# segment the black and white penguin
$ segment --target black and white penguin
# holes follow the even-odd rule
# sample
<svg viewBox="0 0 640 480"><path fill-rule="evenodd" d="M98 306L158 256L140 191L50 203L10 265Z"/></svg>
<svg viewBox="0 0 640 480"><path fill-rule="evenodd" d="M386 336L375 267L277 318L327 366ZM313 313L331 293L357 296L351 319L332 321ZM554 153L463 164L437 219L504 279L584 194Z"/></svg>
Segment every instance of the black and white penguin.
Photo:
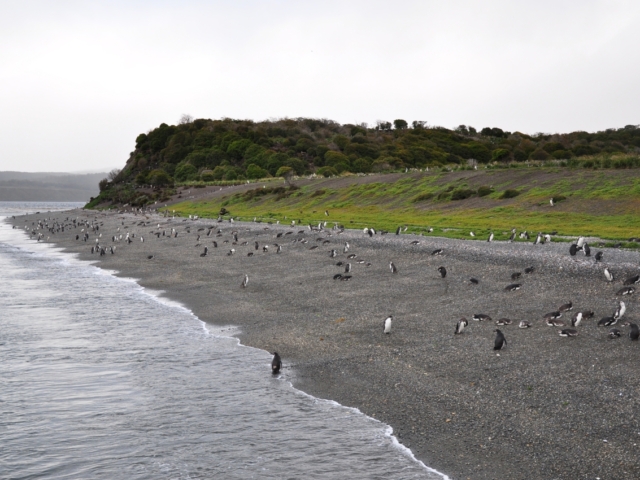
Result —
<svg viewBox="0 0 640 480"><path fill-rule="evenodd" d="M255 255L254 254L253 252L248 252L247 255L247 257L251 257Z"/></svg>
<svg viewBox="0 0 640 480"><path fill-rule="evenodd" d="M520 272L515 272L511 274L511 279L515 281L516 280L521 277L522 273Z"/></svg>
<svg viewBox="0 0 640 480"><path fill-rule="evenodd" d="M577 245L578 249L582 249L584 245L585 241L585 238L581 236L582 237L579 237L577 241Z"/></svg>
<svg viewBox="0 0 640 480"><path fill-rule="evenodd" d="M466 318L463 317L457 322L454 334L462 334L464 329L464 328L468 326L468 322Z"/></svg>
<svg viewBox="0 0 640 480"><path fill-rule="evenodd" d="M473 284L478 284L479 282L479 280L475 278L470 278L469 281Z"/></svg>
<svg viewBox="0 0 640 480"><path fill-rule="evenodd" d="M409 244L413 245L417 245L420 244L420 241L416 240L413 241Z"/></svg>
<svg viewBox="0 0 640 480"><path fill-rule="evenodd" d="M254 243L254 247L256 251L257 250L259 249L259 244L256 240Z"/></svg>
<svg viewBox="0 0 640 480"><path fill-rule="evenodd" d="M398 235L400 234L401 230L401 226L398 226L395 234Z"/></svg>
<svg viewBox="0 0 640 480"><path fill-rule="evenodd" d="M635 292L635 288L631 286L627 286L617 291L616 294L618 296L630 295L634 293Z"/></svg>
<svg viewBox="0 0 640 480"><path fill-rule="evenodd" d="M435 250L430 254L433 255L441 255L443 252L443 250L444 249L440 248Z"/></svg>
<svg viewBox="0 0 640 480"><path fill-rule="evenodd" d="M205 245L203 253L200 254L200 257L203 257L207 256L208 251L208 247L206 246Z"/></svg>
<svg viewBox="0 0 640 480"><path fill-rule="evenodd" d="M344 272L346 273L350 273L352 271L352 267L351 263L347 263L345 266L345 268Z"/></svg>
<svg viewBox="0 0 640 480"><path fill-rule="evenodd" d="M391 273L396 274L398 273L398 270L393 262L390 262L389 266L391 271Z"/></svg>
<svg viewBox="0 0 640 480"><path fill-rule="evenodd" d="M587 257L591 256L591 250L587 242L583 246L583 251L586 257L587 255Z"/></svg>
<svg viewBox="0 0 640 480"><path fill-rule="evenodd" d="M513 231L508 241L510 243L512 243L515 239L516 235L515 231L514 233Z"/></svg>
<svg viewBox="0 0 640 480"><path fill-rule="evenodd" d="M583 319L583 313L581 312L576 312L573 317L571 323L572 326L575 327L579 326L581 322Z"/></svg>
<svg viewBox="0 0 640 480"><path fill-rule="evenodd" d="M605 267L604 271L604 275L606 279L608 282L612 282L614 280L614 276L612 272L607 268L609 267Z"/></svg>
<svg viewBox="0 0 640 480"><path fill-rule="evenodd" d="M495 321L496 325L501 326L506 325L510 325L512 324L512 320L507 318L501 318Z"/></svg>
<svg viewBox="0 0 640 480"><path fill-rule="evenodd" d="M273 355L274 355L271 366L272 372L272 374L278 374L282 366L281 358L277 352L274 352Z"/></svg>
<svg viewBox="0 0 640 480"><path fill-rule="evenodd" d="M626 311L626 306L624 302L620 300L619 304L614 313L613 316L616 320L620 319L624 314Z"/></svg>
<svg viewBox="0 0 640 480"><path fill-rule="evenodd" d="M631 285L640 283L640 275L634 275L636 276L628 277L628 278L624 280L623 285L628 286L626 285Z"/></svg>
<svg viewBox="0 0 640 480"><path fill-rule="evenodd" d="M535 270L536 269L532 266L525 268L524 271L525 274L530 274L534 272Z"/></svg>
<svg viewBox="0 0 640 480"><path fill-rule="evenodd" d="M602 260L603 256L603 252L601 251L600 251L596 253L595 258L596 262L598 262Z"/></svg>
<svg viewBox="0 0 640 480"><path fill-rule="evenodd" d="M513 284L508 285L503 289L506 291L516 291L520 289L522 285L520 284L515 283Z"/></svg>
<svg viewBox="0 0 640 480"><path fill-rule="evenodd" d="M385 319L384 324L384 328L383 333L388 334L391 332L392 323L393 317L394 316L390 315Z"/></svg>
<svg viewBox="0 0 640 480"><path fill-rule="evenodd" d="M572 310L573 308L572 302L570 301L571 302L561 305L558 309L559 312L566 312Z"/></svg>
<svg viewBox="0 0 640 480"><path fill-rule="evenodd" d="M470 231L470 235L471 237L475 237L475 233L472 231Z"/></svg>
<svg viewBox="0 0 640 480"><path fill-rule="evenodd" d="M278 244L276 244L277 249L276 252L277 254L281 253L282 249L282 246Z"/></svg>
<svg viewBox="0 0 640 480"><path fill-rule="evenodd" d="M335 258L337 255L337 251L334 249L333 248L330 252L330 258Z"/></svg>
<svg viewBox="0 0 640 480"><path fill-rule="evenodd" d="M620 330L616 328L611 328L608 333L608 337L611 339L619 338L621 336L621 332Z"/></svg>
<svg viewBox="0 0 640 480"><path fill-rule="evenodd" d="M243 288L246 288L248 284L249 280L249 278L247 274L245 274L244 278L241 284L242 289Z"/></svg>
<svg viewBox="0 0 640 480"><path fill-rule="evenodd" d="M437 269L441 276L441 278L445 278L447 274L446 268L443 266L441 266Z"/></svg>
<svg viewBox="0 0 640 480"><path fill-rule="evenodd" d="M147 259L149 259L149 260L154 258L154 255L149 255L148 254Z"/></svg>
<svg viewBox="0 0 640 480"><path fill-rule="evenodd" d="M492 242L494 238L494 234L495 233L491 232L488 237L487 242Z"/></svg>
<svg viewBox="0 0 640 480"><path fill-rule="evenodd" d="M523 329L525 328L529 328L532 326L531 322L524 320L519 323L519 328Z"/></svg>
<svg viewBox="0 0 640 480"><path fill-rule="evenodd" d="M535 245L542 243L542 233L540 232L539 231L534 242L534 246Z"/></svg>
<svg viewBox="0 0 640 480"><path fill-rule="evenodd" d="M334 281L335 280L341 279L342 275L341 273L337 273L339 274L335 274L333 277Z"/></svg>
<svg viewBox="0 0 640 480"><path fill-rule="evenodd" d="M357 257L357 255L355 254L351 254L347 256L348 259L352 259Z"/></svg>
<svg viewBox="0 0 640 480"><path fill-rule="evenodd" d="M570 248L569 252L571 256L575 256L578 250L578 248L576 244L572 244L570 247Z"/></svg>
<svg viewBox="0 0 640 480"><path fill-rule="evenodd" d="M485 314L475 314L472 316L472 320L477 321L490 321L492 320L490 316Z"/></svg>
<svg viewBox="0 0 640 480"><path fill-rule="evenodd" d="M578 336L578 331L574 329L564 329L559 331L559 335L565 337L574 337Z"/></svg>
<svg viewBox="0 0 640 480"><path fill-rule="evenodd" d="M264 245L266 246L263 246L263 252L266 253L268 252L268 245Z"/></svg>
<svg viewBox="0 0 640 480"><path fill-rule="evenodd" d="M502 332L498 329L495 330L496 336L494 342L494 350L500 350L504 348L507 344L506 338L504 336Z"/></svg>
<svg viewBox="0 0 640 480"><path fill-rule="evenodd" d="M565 324L563 321L557 319L551 318L545 318L545 321L548 326L558 327L562 327L566 325Z"/></svg>
<svg viewBox="0 0 640 480"><path fill-rule="evenodd" d="M211 242L213 243L213 247L216 248L218 247L218 245L216 241Z"/></svg>
<svg viewBox="0 0 640 480"><path fill-rule="evenodd" d="M609 326L613 325L617 323L617 319L616 319L613 317L604 317L599 321L597 325L600 327L601 326Z"/></svg>

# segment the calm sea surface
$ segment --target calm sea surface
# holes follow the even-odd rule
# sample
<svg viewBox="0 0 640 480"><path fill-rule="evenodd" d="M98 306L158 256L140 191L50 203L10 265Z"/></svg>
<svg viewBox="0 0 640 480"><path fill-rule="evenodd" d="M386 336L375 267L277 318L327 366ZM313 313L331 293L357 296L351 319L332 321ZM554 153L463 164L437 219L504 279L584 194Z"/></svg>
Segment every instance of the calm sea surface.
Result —
<svg viewBox="0 0 640 480"><path fill-rule="evenodd" d="M237 338L227 337L231 329L217 329L207 326L185 308L165 300L129 281L118 278L47 245L38 244L0 219L0 269L3 281L0 291L0 479L54 478L59 479L296 479L301 477L324 479L446 479L414 459L409 451L395 442L389 427L352 409L306 395L290 386L286 373L276 378L270 374L270 353L239 345ZM0 202L0 217L73 208L80 204Z"/></svg>

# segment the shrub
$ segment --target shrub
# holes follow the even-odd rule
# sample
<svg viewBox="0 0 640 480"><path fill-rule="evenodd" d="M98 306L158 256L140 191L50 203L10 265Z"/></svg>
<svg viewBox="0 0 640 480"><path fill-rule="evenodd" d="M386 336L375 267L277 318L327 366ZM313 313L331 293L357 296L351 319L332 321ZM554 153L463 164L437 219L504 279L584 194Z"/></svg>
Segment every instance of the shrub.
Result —
<svg viewBox="0 0 640 480"><path fill-rule="evenodd" d="M529 155L529 160L547 160L552 157L544 150L539 148L535 150Z"/></svg>
<svg viewBox="0 0 640 480"><path fill-rule="evenodd" d="M413 198L412 202L417 203L417 202L426 201L431 199L434 197L434 193L430 192L426 192L419 195Z"/></svg>
<svg viewBox="0 0 640 480"><path fill-rule="evenodd" d="M504 191L500 197L502 199L508 199L517 197L521 192L517 190L513 189L508 189Z"/></svg>
<svg viewBox="0 0 640 480"><path fill-rule="evenodd" d="M148 183L147 178L148 172L144 171L137 173L135 180L135 183L139 185L143 185Z"/></svg>
<svg viewBox="0 0 640 480"><path fill-rule="evenodd" d="M100 180L99 185L99 190L100 192L104 191L107 187L109 183L109 181L107 178L103 178L105 179Z"/></svg>
<svg viewBox="0 0 640 480"><path fill-rule="evenodd" d="M247 178L251 179L255 179L264 178L269 176L269 172L266 170L255 164L251 164L247 166L246 172ZM280 170L283 168L290 168L288 167L281 167ZM280 176L282 175L277 175Z"/></svg>
<svg viewBox="0 0 640 480"><path fill-rule="evenodd" d="M564 200L566 200L566 196L562 195L556 195L552 197L554 203L556 203L560 202Z"/></svg>
<svg viewBox="0 0 640 480"><path fill-rule="evenodd" d="M339 175L336 169L330 166L326 166L318 169L316 173L325 177L335 176Z"/></svg>
<svg viewBox="0 0 640 480"><path fill-rule="evenodd" d="M154 170L149 173L147 179L149 184L156 186L172 186L174 182L172 178L163 170Z"/></svg>
<svg viewBox="0 0 640 480"><path fill-rule="evenodd" d="M436 198L439 200L446 200L450 198L450 193L449 193L445 191L438 194Z"/></svg>
<svg viewBox="0 0 640 480"><path fill-rule="evenodd" d="M208 170L201 172L201 180L205 182L211 182L216 180L215 175L214 177L213 171L209 170Z"/></svg>
<svg viewBox="0 0 640 480"><path fill-rule="evenodd" d="M508 149L498 148L492 152L492 161L508 161L510 157L510 153Z"/></svg>
<svg viewBox="0 0 640 480"><path fill-rule="evenodd" d="M458 190L454 190L451 196L451 200L463 200L468 198L475 194L476 192L470 189L456 189Z"/></svg>

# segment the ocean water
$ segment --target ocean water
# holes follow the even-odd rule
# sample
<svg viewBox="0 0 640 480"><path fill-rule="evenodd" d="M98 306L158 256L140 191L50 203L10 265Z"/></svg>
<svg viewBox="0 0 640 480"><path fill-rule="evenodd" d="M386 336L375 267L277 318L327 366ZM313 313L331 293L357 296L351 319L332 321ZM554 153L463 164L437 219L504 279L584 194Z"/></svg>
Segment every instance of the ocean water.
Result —
<svg viewBox="0 0 640 480"><path fill-rule="evenodd" d="M134 280L122 279L47 245L32 240L0 219L0 268L3 274L0 305L0 479L254 479L437 479L448 478L421 463L391 435L391 428L352 409L307 395L291 387L287 371L277 377L270 374L270 353L243 346L232 335L233 326L217 328L204 324L187 309L138 286ZM0 202L0 217L73 208L79 204L36 204Z"/></svg>

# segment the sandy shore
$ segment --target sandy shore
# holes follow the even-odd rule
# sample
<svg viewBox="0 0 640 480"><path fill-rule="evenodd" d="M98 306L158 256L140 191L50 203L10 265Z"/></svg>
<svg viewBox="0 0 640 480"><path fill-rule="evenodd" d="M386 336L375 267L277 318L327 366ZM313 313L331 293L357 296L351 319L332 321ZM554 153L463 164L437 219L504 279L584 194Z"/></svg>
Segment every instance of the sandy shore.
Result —
<svg viewBox="0 0 640 480"><path fill-rule="evenodd" d="M77 218L101 225L86 242L75 239L82 227L53 233L41 230L50 241L123 276L137 278L142 286L165 291L167 296L188 305L200 319L213 324L240 326L242 343L280 353L295 386L315 396L334 399L391 425L399 439L428 465L456 479L640 479L640 426L637 413L640 397L640 344L625 336L611 341L607 329L596 325L600 318L612 315L620 299L626 302L627 312L617 326L626 335L625 319L639 323L637 293L623 298L615 297L625 278L640 273L640 253L605 249L602 264L581 255L570 258L566 242L543 245L494 243L387 234L370 237L359 231L311 231L305 227L170 219L157 216L75 211L15 218L18 228L43 218ZM571 300L575 309L561 317L567 322L575 311L592 310L596 315L578 327L579 337L563 338L543 321L543 316ZM102 247L117 246L116 253L100 257L89 253L98 234ZM494 329L503 330L509 345L497 355L493 349ZM353 264L350 281L332 279L345 268L336 266L339 261ZM523 272L518 292L505 291L513 272ZM456 320L464 316L470 324L462 335L453 335ZM391 335L383 335L383 320L391 313L395 318ZM134 243L112 242L112 235L135 233ZM602 272L606 265L616 274L616 281L608 284ZM475 312L491 315L492 322L472 322ZM512 318L513 324L496 328L495 319ZM342 249L347 240L355 258L348 260ZM519 320L531 320L532 328L518 329ZM436 271L441 264L449 272L444 280ZM245 274L250 275L247 289L239 287ZM388 261L393 261L400 273L391 274ZM524 267L535 266L535 273L524 275ZM443 248L443 255L430 255L436 248ZM333 247L339 252L335 259L328 255ZM232 230L237 232L238 242L233 246ZM209 225L215 228L210 236L205 236ZM178 238L167 236L174 227ZM199 256L208 245L208 256ZM278 255L275 244L283 245Z"/></svg>

